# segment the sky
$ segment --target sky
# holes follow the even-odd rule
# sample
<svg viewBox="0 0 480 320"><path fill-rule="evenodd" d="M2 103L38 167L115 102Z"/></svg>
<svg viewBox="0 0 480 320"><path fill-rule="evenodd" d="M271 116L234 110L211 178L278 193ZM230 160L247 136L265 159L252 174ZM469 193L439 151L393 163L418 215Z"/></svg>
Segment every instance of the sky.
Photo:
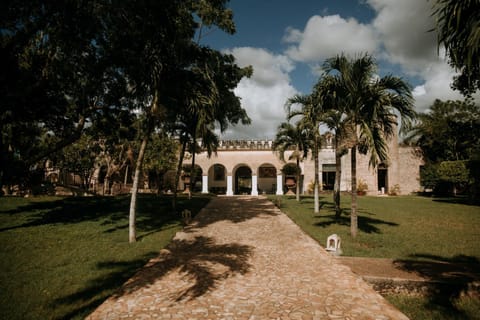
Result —
<svg viewBox="0 0 480 320"><path fill-rule="evenodd" d="M431 15L432 0L243 0L231 0L228 5L233 10L237 33L229 35L217 29L205 30L201 39L201 43L235 56L238 65L242 67L250 65L255 69L252 77L242 79L234 91L252 120L252 124L248 126L237 125L231 127L220 136L224 139L273 139L279 123L286 121L285 102L295 94L308 94L320 77L320 67L324 60L341 53L354 56L364 52L374 56L378 64L378 75L390 74L401 77L412 85L415 102L415 109L419 112L426 112L435 99L447 100L464 99L459 93L451 89L450 85L455 72L447 63L442 48L437 47L437 35L433 30L434 21Z"/></svg>

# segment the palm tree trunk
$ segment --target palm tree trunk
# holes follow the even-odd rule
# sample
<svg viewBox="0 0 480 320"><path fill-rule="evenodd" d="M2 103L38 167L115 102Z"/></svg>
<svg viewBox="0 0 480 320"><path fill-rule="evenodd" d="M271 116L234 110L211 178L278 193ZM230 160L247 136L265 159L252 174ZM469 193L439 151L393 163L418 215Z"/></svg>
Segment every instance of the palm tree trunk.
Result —
<svg viewBox="0 0 480 320"><path fill-rule="evenodd" d="M174 189L174 193L172 201L172 209L175 211L177 208L177 201L178 185L181 172L182 168L183 161L187 143L185 140L182 144L182 148L179 156L179 160L176 173L175 176Z"/></svg>
<svg viewBox="0 0 480 320"><path fill-rule="evenodd" d="M190 186L188 195L189 199L191 199L193 191L193 188L195 184L195 177L196 179L195 170L195 166L196 146L196 134L197 120L195 123L194 133L193 131L193 137L192 160L190 176Z"/></svg>
<svg viewBox="0 0 480 320"><path fill-rule="evenodd" d="M152 132L154 128L153 115L157 110L159 106L158 104L159 92L155 89L154 98L151 105L151 113L147 119L146 131L142 141L136 163L135 170L131 192L131 197L129 213L129 242L131 243L136 242L136 228L135 224L136 220L136 207L137 201L138 187L141 171L141 169L148 141Z"/></svg>
<svg viewBox="0 0 480 320"><path fill-rule="evenodd" d="M352 191L351 198L351 235L354 239L356 236L358 231L358 227L357 204L357 192L356 169L356 145L351 150L351 193Z"/></svg>
<svg viewBox="0 0 480 320"><path fill-rule="evenodd" d="M296 201L300 201L300 177L299 158L297 155L296 163L297 167L296 184Z"/></svg>
<svg viewBox="0 0 480 320"><path fill-rule="evenodd" d="M315 161L314 166L315 170L314 185L314 213L318 213L319 211L319 180L318 176L319 174L318 153L318 133L315 133L314 160Z"/></svg>
<svg viewBox="0 0 480 320"><path fill-rule="evenodd" d="M136 217L136 208L138 188L139 178L141 173L141 169L147 144L150 134L150 130L148 130L142 141L139 153L136 164L135 171L131 193L131 197L129 215L129 242L131 243L136 242L136 229L135 225Z"/></svg>
<svg viewBox="0 0 480 320"><path fill-rule="evenodd" d="M336 164L335 171L335 179L333 196L334 200L335 210L335 217L338 218L341 216L340 198L341 176L341 153L339 149L338 142L337 138L335 136L335 166Z"/></svg>

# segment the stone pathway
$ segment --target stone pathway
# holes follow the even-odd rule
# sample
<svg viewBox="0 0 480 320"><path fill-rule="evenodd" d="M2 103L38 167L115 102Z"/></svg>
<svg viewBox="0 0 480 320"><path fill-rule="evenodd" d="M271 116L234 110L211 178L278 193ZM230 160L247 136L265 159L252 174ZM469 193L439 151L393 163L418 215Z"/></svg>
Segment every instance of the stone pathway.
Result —
<svg viewBox="0 0 480 320"><path fill-rule="evenodd" d="M250 197L216 197L198 215L192 225L177 234L167 249L161 251L158 257L153 259L118 291L95 310L87 319L292 319L409 319L379 295L357 275L331 257L321 246L308 236L285 215L264 198Z"/></svg>

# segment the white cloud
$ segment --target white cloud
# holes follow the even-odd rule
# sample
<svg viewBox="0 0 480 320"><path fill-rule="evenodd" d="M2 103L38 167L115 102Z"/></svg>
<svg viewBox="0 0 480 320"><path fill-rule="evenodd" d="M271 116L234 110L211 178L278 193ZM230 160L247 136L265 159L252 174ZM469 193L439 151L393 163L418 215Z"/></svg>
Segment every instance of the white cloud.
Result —
<svg viewBox="0 0 480 320"><path fill-rule="evenodd" d="M288 43L293 43L285 53L294 60L306 62L315 62L322 61L326 58L342 53L353 55L360 52L368 52L373 53L377 47L377 42L374 30L370 25L362 24L352 18L344 19L338 15L331 15L327 16L312 16L307 23L303 32L293 28L287 28L284 41Z"/></svg>
<svg viewBox="0 0 480 320"><path fill-rule="evenodd" d="M428 69L424 71L423 78L424 76L425 82L421 85L416 87L413 92L416 100L415 104L417 111L424 112L430 108L435 99L446 100L463 100L463 96L458 92L451 89L450 87L452 79L455 73L447 63L440 62Z"/></svg>
<svg viewBox="0 0 480 320"><path fill-rule="evenodd" d="M431 63L436 63L439 59L437 52L437 38L436 33L431 31L434 27L434 22L431 16L431 2L415 0L368 0L368 3L378 12L372 24L379 36L385 50L385 54L390 62L400 64L406 68L405 71L415 74L422 73L424 68L428 68Z"/></svg>
<svg viewBox="0 0 480 320"><path fill-rule="evenodd" d="M438 49L437 42L437 35L434 31L434 22L431 7L433 3L429 1L407 0L366 0L377 13L372 23L381 42L383 51L380 57L391 63L400 65L403 71L408 75L418 77L424 81L413 90L416 109L421 112L426 111L433 103L435 99L448 100L464 99L457 91L452 90L450 86L455 72L447 63L443 48Z"/></svg>
<svg viewBox="0 0 480 320"><path fill-rule="evenodd" d="M238 65L242 67L251 65L254 71L252 77L242 79L235 90L235 94L240 97L243 108L245 108L249 116L252 120L252 124L248 126L239 125L232 127L224 133L223 138L228 139L263 139L268 138L272 139L275 135L278 125L285 120L286 114L284 110L284 106L287 99L297 93L295 89L291 84L289 74L294 68L292 61L287 56L272 54L264 49L247 47L230 49L228 52L234 55Z"/></svg>

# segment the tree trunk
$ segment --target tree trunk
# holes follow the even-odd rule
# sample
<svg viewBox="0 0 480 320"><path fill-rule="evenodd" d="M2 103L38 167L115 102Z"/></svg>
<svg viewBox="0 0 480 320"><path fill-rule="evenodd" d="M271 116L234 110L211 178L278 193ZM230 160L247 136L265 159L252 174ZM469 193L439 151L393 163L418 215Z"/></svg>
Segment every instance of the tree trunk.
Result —
<svg viewBox="0 0 480 320"><path fill-rule="evenodd" d="M109 186L110 184L110 180L108 176L108 175L104 177L103 194L104 195L110 194L110 190Z"/></svg>
<svg viewBox="0 0 480 320"><path fill-rule="evenodd" d="M174 189L174 193L172 201L172 207L174 211L177 209L177 193L179 180L182 168L182 165L186 148L187 143L185 140L182 144L182 149L179 156L179 160L176 173L175 176Z"/></svg>
<svg viewBox="0 0 480 320"><path fill-rule="evenodd" d="M127 164L126 166L124 180L124 187L126 187L128 180L129 167Z"/></svg>
<svg viewBox="0 0 480 320"><path fill-rule="evenodd" d="M192 160L190 176L190 186L188 195L189 199L191 199L193 191L195 191L193 189L195 185L196 174L195 173L195 167L196 147L196 125L195 126L193 134L193 139Z"/></svg>
<svg viewBox="0 0 480 320"><path fill-rule="evenodd" d="M131 198L129 214L129 242L131 243L136 242L136 229L135 225L136 219L136 205L137 201L138 185L141 172L141 168L146 148L148 140L150 135L150 131L148 131L144 138L143 138L139 153L136 164L134 176L133 183L131 191Z"/></svg>
<svg viewBox="0 0 480 320"><path fill-rule="evenodd" d="M358 229L357 202L357 196L356 161L356 145L351 150L351 193L352 191L351 198L351 235L354 239L357 235Z"/></svg>
<svg viewBox="0 0 480 320"><path fill-rule="evenodd" d="M315 133L314 160L315 161L314 166L315 170L314 185L314 213L318 213L319 211L319 180L318 176L319 174L318 153L318 133Z"/></svg>
<svg viewBox="0 0 480 320"><path fill-rule="evenodd" d="M296 201L300 201L300 177L299 158L297 155L296 165L297 163L297 171L296 180L297 178L296 185Z"/></svg>
<svg viewBox="0 0 480 320"><path fill-rule="evenodd" d="M335 208L335 217L338 218L341 216L340 197L341 197L340 193L341 181L341 152L340 152L337 139L336 138L335 145L335 166L336 164L335 173L335 179L333 195L334 202Z"/></svg>

